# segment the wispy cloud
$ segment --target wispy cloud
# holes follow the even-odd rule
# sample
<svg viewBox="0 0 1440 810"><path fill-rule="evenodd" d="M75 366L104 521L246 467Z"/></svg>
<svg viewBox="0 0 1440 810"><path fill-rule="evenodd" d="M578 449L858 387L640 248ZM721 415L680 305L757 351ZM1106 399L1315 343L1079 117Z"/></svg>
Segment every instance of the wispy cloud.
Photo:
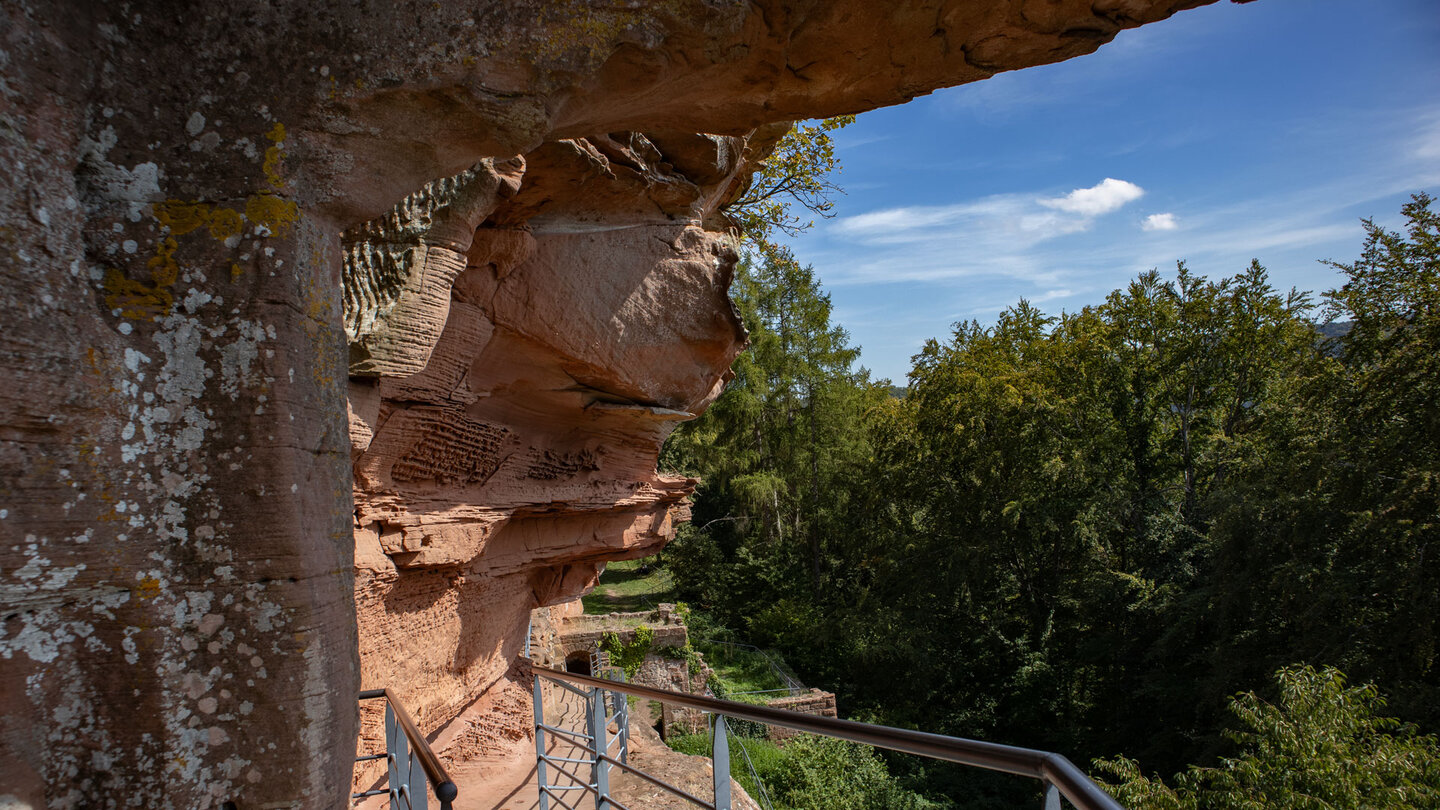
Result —
<svg viewBox="0 0 1440 810"><path fill-rule="evenodd" d="M1440 109L1417 115L1416 127L1419 131L1415 138L1413 148L1414 156L1423 160L1435 160L1440 159Z"/></svg>
<svg viewBox="0 0 1440 810"><path fill-rule="evenodd" d="M884 209L838 219L831 229L837 236L870 245L905 244L961 232L988 233L1014 243L1029 244L1086 230L1095 218L1116 210L1145 193L1140 187L1126 181L1108 178L1094 187L1074 190L1061 197L1047 198L1021 194L994 195L970 202L938 206L913 206Z"/></svg>
<svg viewBox="0 0 1440 810"><path fill-rule="evenodd" d="M1164 231L1175 230L1178 226L1177 219L1173 213L1166 212L1148 215L1141 223L1141 228L1146 231Z"/></svg>
<svg viewBox="0 0 1440 810"><path fill-rule="evenodd" d="M1074 190L1062 197L1049 199L1042 199L1038 202L1043 206L1087 217L1094 217L1113 212L1144 195L1144 190L1133 183L1106 177L1102 182L1093 187Z"/></svg>

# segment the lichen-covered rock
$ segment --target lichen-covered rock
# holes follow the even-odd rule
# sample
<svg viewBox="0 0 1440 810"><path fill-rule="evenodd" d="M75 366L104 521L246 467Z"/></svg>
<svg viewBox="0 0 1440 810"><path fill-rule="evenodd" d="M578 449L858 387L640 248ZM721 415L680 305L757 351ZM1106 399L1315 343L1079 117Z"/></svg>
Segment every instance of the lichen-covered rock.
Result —
<svg viewBox="0 0 1440 810"><path fill-rule="evenodd" d="M800 0L683 0L622 4L576 1L218 4L198 10L144 0L127 3L0 3L0 356L6 380L0 398L0 805L21 807L338 808L347 802L360 685L396 687L427 729L513 693L506 680L531 607L560 602L586 588L601 560L649 553L672 535L692 482L655 473L655 455L669 428L712 401L744 336L725 297L732 257L719 213L773 133L758 126L897 103L935 88L1092 51L1123 28L1161 19L1205 0Z"/></svg>

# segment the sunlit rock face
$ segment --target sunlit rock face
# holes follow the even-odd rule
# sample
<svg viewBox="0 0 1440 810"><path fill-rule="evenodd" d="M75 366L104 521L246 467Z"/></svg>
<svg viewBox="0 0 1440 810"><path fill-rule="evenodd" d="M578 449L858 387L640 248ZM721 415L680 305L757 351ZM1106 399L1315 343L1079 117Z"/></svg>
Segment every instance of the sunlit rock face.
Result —
<svg viewBox="0 0 1440 810"><path fill-rule="evenodd" d="M396 687L427 729L489 706L523 724L506 671L523 641L528 610L582 592L602 560L648 553L672 535L691 483L656 474L655 454L667 431L715 397L743 337L725 295L734 257L718 214L764 149L749 133L773 121L862 111L1007 70L1088 53L1124 28L1163 18L1201 0L958 0L919 2L679 0L630 5L576 1L284 3L187 11L167 2L0 4L0 347L7 383L0 391L0 804L58 807L342 807L351 778L359 686Z"/></svg>
<svg viewBox="0 0 1440 810"><path fill-rule="evenodd" d="M510 163L514 184L479 183L473 170L408 198L402 209L424 196L437 214L407 219L447 225L442 196L469 188L496 189L466 224L466 244L420 232L411 240L427 248L393 247L395 212L347 233L348 257L385 256L386 270L356 259L346 262L347 291L387 279L387 291L346 297L346 323L367 323L368 331L351 333L350 411L354 469L361 674L366 686L394 686L429 728L450 720L503 678L521 649L531 608L571 598L592 583L602 561L653 553L672 537L695 481L656 474L656 457L667 432L708 405L745 336L726 294L735 259L731 236L702 227L741 179L745 138L716 136L678 140L671 160L643 133L550 142ZM694 180L676 165L692 166Z"/></svg>

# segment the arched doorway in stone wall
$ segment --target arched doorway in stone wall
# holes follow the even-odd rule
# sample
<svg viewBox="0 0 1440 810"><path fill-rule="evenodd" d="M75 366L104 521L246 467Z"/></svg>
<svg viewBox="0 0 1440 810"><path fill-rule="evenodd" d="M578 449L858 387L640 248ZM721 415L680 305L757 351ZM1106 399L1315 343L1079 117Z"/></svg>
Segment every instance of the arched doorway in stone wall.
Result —
<svg viewBox="0 0 1440 810"><path fill-rule="evenodd" d="M569 654L565 661L565 669L567 672L589 676L593 674L592 669L590 656L584 652L577 652Z"/></svg>

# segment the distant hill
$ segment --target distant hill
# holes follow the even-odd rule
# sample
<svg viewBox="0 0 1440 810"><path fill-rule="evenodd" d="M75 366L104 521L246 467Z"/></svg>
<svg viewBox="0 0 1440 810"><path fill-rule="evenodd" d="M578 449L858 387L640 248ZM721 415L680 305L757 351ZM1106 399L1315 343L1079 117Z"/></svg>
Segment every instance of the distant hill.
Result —
<svg viewBox="0 0 1440 810"><path fill-rule="evenodd" d="M1347 334L1353 326L1353 321L1340 321L1311 325L1318 337L1318 341L1330 356L1338 358L1342 355L1342 347L1338 340Z"/></svg>

